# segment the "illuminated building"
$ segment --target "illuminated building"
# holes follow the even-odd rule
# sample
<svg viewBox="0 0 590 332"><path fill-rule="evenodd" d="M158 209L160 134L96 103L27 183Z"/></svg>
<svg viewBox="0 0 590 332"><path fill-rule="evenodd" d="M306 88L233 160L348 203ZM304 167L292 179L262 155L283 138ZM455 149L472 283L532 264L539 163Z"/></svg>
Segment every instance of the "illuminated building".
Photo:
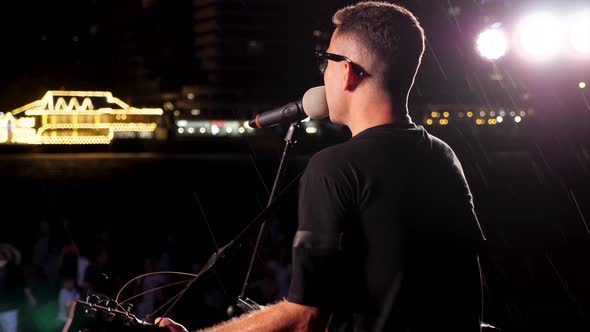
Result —
<svg viewBox="0 0 590 332"><path fill-rule="evenodd" d="M0 143L11 144L109 144L114 138L152 138L163 113L161 108L138 108L132 107L106 91L48 91L43 98L13 110L0 117Z"/></svg>

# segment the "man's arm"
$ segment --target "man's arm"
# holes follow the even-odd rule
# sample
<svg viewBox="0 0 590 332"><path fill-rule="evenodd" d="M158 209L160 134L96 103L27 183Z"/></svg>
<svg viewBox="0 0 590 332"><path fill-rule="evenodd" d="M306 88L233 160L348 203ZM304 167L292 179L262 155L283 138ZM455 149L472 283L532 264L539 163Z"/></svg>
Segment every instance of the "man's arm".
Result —
<svg viewBox="0 0 590 332"><path fill-rule="evenodd" d="M201 330L197 332L207 332L254 331L260 332L297 331L324 331L326 327L329 315L318 308L292 303L287 301L283 301L275 305L264 307L263 309L247 314L241 316L215 326ZM169 331L174 332L187 331L183 327L168 319L164 318L159 324L161 327L165 327Z"/></svg>

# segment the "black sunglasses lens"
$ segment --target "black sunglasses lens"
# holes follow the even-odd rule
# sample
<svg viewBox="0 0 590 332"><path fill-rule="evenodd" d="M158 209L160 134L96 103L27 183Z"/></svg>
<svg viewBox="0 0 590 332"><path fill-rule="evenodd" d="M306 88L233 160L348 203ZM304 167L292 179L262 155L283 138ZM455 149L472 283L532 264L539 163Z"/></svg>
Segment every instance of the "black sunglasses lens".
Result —
<svg viewBox="0 0 590 332"><path fill-rule="evenodd" d="M321 74L323 75L325 71L327 66L328 60L323 58L318 58L318 68Z"/></svg>
<svg viewBox="0 0 590 332"><path fill-rule="evenodd" d="M318 68L322 76L323 76L326 69L328 60L324 51L316 51L316 54L315 52Z"/></svg>

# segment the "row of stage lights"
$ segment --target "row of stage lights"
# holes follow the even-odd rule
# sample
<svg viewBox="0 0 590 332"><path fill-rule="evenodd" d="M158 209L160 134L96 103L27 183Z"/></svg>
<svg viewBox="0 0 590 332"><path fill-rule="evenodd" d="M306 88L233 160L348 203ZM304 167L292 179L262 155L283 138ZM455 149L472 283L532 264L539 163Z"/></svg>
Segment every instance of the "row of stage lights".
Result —
<svg viewBox="0 0 590 332"><path fill-rule="evenodd" d="M479 113L471 111L465 112L458 112L452 116L459 118L453 122L466 120L471 121L477 125L494 125L501 124L509 120L510 120L518 124L522 123L528 112L522 111L513 111L509 112L503 111L496 112L492 111L488 113L484 111L479 112ZM424 124L429 126L434 125L438 125L445 126L450 124L451 113L447 112L431 112L428 117L424 120ZM528 114L533 113L530 110Z"/></svg>
<svg viewBox="0 0 590 332"><path fill-rule="evenodd" d="M549 12L538 12L525 17L515 25L515 29L509 33L501 23L495 23L480 33L476 41L476 48L480 56L489 60L497 60L503 57L513 49L521 56L527 59L535 61L545 61L553 58L561 53L567 52L573 56L590 59L590 9L567 16L559 17Z"/></svg>

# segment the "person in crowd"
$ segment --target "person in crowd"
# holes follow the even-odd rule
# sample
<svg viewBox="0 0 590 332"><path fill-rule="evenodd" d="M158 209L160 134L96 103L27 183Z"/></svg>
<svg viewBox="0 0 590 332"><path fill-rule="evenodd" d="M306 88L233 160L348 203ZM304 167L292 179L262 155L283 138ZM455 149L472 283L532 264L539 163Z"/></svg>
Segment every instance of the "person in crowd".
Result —
<svg viewBox="0 0 590 332"><path fill-rule="evenodd" d="M35 307L37 302L26 282L24 272L21 265L22 257L19 250L10 244L6 243L0 243L0 331L5 332L19 332L19 311L27 304L31 307Z"/></svg>
<svg viewBox="0 0 590 332"><path fill-rule="evenodd" d="M76 285L75 279L70 276L63 277L62 287L59 292L57 301L58 303L58 313L57 317L58 327L61 330L65 324L68 318L71 306L72 306L73 302L80 299L80 295Z"/></svg>
<svg viewBox="0 0 590 332"><path fill-rule="evenodd" d="M110 253L108 248L99 245L95 253L94 259L90 265L87 268L84 275L82 290L82 294L84 297L92 293L108 296L113 296L115 286L112 280L114 276L112 272L112 267L110 259Z"/></svg>

